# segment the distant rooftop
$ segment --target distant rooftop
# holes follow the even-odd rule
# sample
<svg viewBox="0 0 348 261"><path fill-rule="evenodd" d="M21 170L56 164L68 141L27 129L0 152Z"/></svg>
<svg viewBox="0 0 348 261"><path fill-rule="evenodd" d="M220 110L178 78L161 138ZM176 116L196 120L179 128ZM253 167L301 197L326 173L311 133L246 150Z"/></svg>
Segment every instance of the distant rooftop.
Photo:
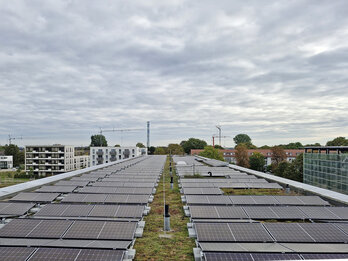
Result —
<svg viewBox="0 0 348 261"><path fill-rule="evenodd" d="M348 152L348 146L309 146L304 148L306 153L314 152L318 151L319 152L325 151L326 153L335 152L340 153L344 152Z"/></svg>

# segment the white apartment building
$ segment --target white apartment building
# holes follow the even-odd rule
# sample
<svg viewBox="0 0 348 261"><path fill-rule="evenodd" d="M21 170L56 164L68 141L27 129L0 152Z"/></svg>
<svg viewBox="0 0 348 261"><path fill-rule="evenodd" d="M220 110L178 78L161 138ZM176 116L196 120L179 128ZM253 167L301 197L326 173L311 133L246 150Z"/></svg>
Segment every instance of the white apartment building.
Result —
<svg viewBox="0 0 348 261"><path fill-rule="evenodd" d="M54 145L34 145L26 146L25 151L25 169L27 173L32 170L34 174L42 176L48 176L67 172L75 170L75 164L74 155L75 151L74 146L71 146L56 144Z"/></svg>
<svg viewBox="0 0 348 261"><path fill-rule="evenodd" d="M74 169L82 169L90 166L90 157L89 155L86 155L82 156L75 156L74 159Z"/></svg>
<svg viewBox="0 0 348 261"><path fill-rule="evenodd" d="M90 160L91 166L94 166L107 163L116 161L129 158L133 158L142 155L147 155L147 148L131 147L90 147Z"/></svg>
<svg viewBox="0 0 348 261"><path fill-rule="evenodd" d="M12 169L13 167L13 156L0 156L0 169Z"/></svg>

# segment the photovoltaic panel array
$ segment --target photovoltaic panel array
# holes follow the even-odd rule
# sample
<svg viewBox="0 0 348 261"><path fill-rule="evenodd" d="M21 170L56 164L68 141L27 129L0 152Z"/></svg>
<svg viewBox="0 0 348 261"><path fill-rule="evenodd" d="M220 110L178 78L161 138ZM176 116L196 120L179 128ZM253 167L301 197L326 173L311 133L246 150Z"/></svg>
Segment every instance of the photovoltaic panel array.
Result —
<svg viewBox="0 0 348 261"><path fill-rule="evenodd" d="M60 260L58 261L119 261L123 260L124 255L124 251L120 250L91 249L62 248L50 248L18 247L0 247L0 255L2 261L24 261L28 260L33 261Z"/></svg>
<svg viewBox="0 0 348 261"><path fill-rule="evenodd" d="M37 192L42 192L47 193L45 192L52 193L56 192L59 193L70 193L74 191L77 187L78 186L59 186L53 185L51 186L44 186L34 191Z"/></svg>
<svg viewBox="0 0 348 261"><path fill-rule="evenodd" d="M103 221L81 221L59 220L21 219L15 219L0 229L0 237L25 238L48 238L81 239L91 239L114 240L133 240L134 235L137 224L137 222L125 222Z"/></svg>
<svg viewBox="0 0 348 261"><path fill-rule="evenodd" d="M284 253L239 253L219 252L209 252L205 253L205 260L208 261L228 261L232 260L245 261L261 261L282 260L301 260L301 259L300 255L296 254Z"/></svg>
<svg viewBox="0 0 348 261"><path fill-rule="evenodd" d="M14 216L23 215L29 211L29 209L30 209L35 206L35 204L29 203L16 203L0 202L0 217L10 216Z"/></svg>
<svg viewBox="0 0 348 261"><path fill-rule="evenodd" d="M62 199L62 203L99 203L120 204L143 204L143 205L148 203L150 195L143 195L121 194L88 194L72 193L74 194L69 194L64 198Z"/></svg>
<svg viewBox="0 0 348 261"><path fill-rule="evenodd" d="M74 186L83 187L88 185L89 183L89 181L77 180L64 180L60 181L54 184L56 186Z"/></svg>
<svg viewBox="0 0 348 261"><path fill-rule="evenodd" d="M35 202L40 203L47 202L51 202L57 198L60 194L61 193L43 193L27 192L23 192L18 194L9 200L10 201L30 202Z"/></svg>
<svg viewBox="0 0 348 261"><path fill-rule="evenodd" d="M348 243L348 234L345 233L333 224L325 223L243 223L195 223L198 241L202 242L207 241L234 242L296 242L311 243L315 242L320 243Z"/></svg>
<svg viewBox="0 0 348 261"><path fill-rule="evenodd" d="M104 181L98 182L92 183L91 186L96 187L131 187L142 188L140 187L149 188L153 188L155 185L155 183L151 183L127 182L111 182L107 181L103 182Z"/></svg>
<svg viewBox="0 0 348 261"><path fill-rule="evenodd" d="M143 194L148 195L152 193L153 193L153 188L133 188L115 187L117 188L111 187L93 187L90 186L86 187L78 189L78 193L86 193L105 194Z"/></svg>
<svg viewBox="0 0 348 261"><path fill-rule="evenodd" d="M42 217L101 217L124 218L141 218L144 210L144 206L134 205L84 205L54 204L50 204L44 206L40 211L35 214L35 216Z"/></svg>
<svg viewBox="0 0 348 261"><path fill-rule="evenodd" d="M186 195L221 195L222 193L222 191L218 188L183 188L183 193Z"/></svg>

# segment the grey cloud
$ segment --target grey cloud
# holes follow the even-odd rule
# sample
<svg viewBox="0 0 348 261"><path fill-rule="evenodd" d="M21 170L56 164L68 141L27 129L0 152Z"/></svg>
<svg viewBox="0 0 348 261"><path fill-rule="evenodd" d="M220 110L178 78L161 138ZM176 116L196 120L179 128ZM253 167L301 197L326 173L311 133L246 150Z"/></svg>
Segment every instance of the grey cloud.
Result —
<svg viewBox="0 0 348 261"><path fill-rule="evenodd" d="M226 1L213 2L209 1L108 1L30 1L16 0L10 2L1 0L0 15L0 109L2 121L0 129L0 143L5 143L8 133L42 138L41 143L66 142L78 145L87 144L91 134L98 132L98 128L144 128L147 120L152 122L152 141L155 146L196 136L210 141L216 124L222 123L224 135L233 136L240 132L249 133L257 145L292 142L301 139L304 143L317 141L322 142L347 132L347 80L348 19L346 15L348 8L345 0L333 1L251 1L247 3ZM125 134L122 138L124 142L133 143L145 140L145 131ZM117 134L108 134L109 143L119 143L121 137ZM226 145L233 146L231 138Z"/></svg>

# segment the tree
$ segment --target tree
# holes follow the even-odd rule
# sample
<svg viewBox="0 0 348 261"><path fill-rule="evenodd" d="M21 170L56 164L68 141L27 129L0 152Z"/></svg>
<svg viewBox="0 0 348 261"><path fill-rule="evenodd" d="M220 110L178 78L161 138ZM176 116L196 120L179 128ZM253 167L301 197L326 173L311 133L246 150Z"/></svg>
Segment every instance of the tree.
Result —
<svg viewBox="0 0 348 261"><path fill-rule="evenodd" d="M224 161L224 158L222 152L218 149L215 148L211 146L206 146L203 151L199 153L199 155L204 157L218 160L223 161Z"/></svg>
<svg viewBox="0 0 348 261"><path fill-rule="evenodd" d="M118 144L117 144L113 147L122 147Z"/></svg>
<svg viewBox="0 0 348 261"><path fill-rule="evenodd" d="M18 167L20 164L24 164L24 152L20 152L18 146L13 144L9 144L11 145L6 145L5 148L4 153L5 151L5 155L9 156L13 156L13 165L14 167Z"/></svg>
<svg viewBox="0 0 348 261"><path fill-rule="evenodd" d="M165 149L166 148L160 147L156 147L155 151L154 152L155 155L166 155L167 153Z"/></svg>
<svg viewBox="0 0 348 261"><path fill-rule="evenodd" d="M301 145L303 144L299 142L292 143L294 142L288 144L282 145L282 144L278 146L281 147L284 149L301 149L305 146Z"/></svg>
<svg viewBox="0 0 348 261"><path fill-rule="evenodd" d="M270 149L271 147L267 145L262 145L264 146L259 147L259 149Z"/></svg>
<svg viewBox="0 0 348 261"><path fill-rule="evenodd" d="M313 144L307 144L303 147L317 146L316 147L320 146L319 147L322 145L319 143L315 143Z"/></svg>
<svg viewBox="0 0 348 261"><path fill-rule="evenodd" d="M265 162L265 158L262 154L258 152L254 152L249 158L249 164L251 169L259 171L263 171L264 169Z"/></svg>
<svg viewBox="0 0 348 261"><path fill-rule="evenodd" d="M277 176L284 177L285 179L284 174L286 169L290 167L291 164L290 163L286 161L283 161L279 163L274 169L273 173Z"/></svg>
<svg viewBox="0 0 348 261"><path fill-rule="evenodd" d="M193 149L204 149L207 145L206 141L194 138L191 138L186 141L182 141L180 144L183 148L185 152L185 153L190 154L192 148Z"/></svg>
<svg viewBox="0 0 348 261"><path fill-rule="evenodd" d="M248 151L247 147L243 144L241 144L236 146L236 153L235 153L237 165L248 168L249 166L249 160Z"/></svg>
<svg viewBox="0 0 348 261"><path fill-rule="evenodd" d="M297 156L295 160L284 170L283 177L286 178L297 181L302 182L303 182L303 153L301 153L301 154Z"/></svg>
<svg viewBox="0 0 348 261"><path fill-rule="evenodd" d="M92 135L91 138L91 142L90 146L93 147L100 147L100 146L104 147L108 146L107 143L105 136L100 134L96 134L98 135Z"/></svg>
<svg viewBox="0 0 348 261"><path fill-rule="evenodd" d="M277 167L282 161L286 160L287 157L285 152L284 149L279 146L275 146L271 148L272 158L272 162L274 165L274 167Z"/></svg>
<svg viewBox="0 0 348 261"><path fill-rule="evenodd" d="M237 135L233 138L233 139L236 145L238 145L242 143L248 144L246 143L251 143L251 138L246 134L239 134Z"/></svg>
<svg viewBox="0 0 348 261"><path fill-rule="evenodd" d="M145 145L143 143L139 142L136 144L136 147L143 148L145 148Z"/></svg>
<svg viewBox="0 0 348 261"><path fill-rule="evenodd" d="M214 145L214 148L217 149L224 149L222 146L218 145Z"/></svg>
<svg viewBox="0 0 348 261"><path fill-rule="evenodd" d="M344 137L338 137L332 140L333 141L328 141L326 144L326 146L348 146L348 139L347 139Z"/></svg>
<svg viewBox="0 0 348 261"><path fill-rule="evenodd" d="M183 150L182 146L181 146L178 144L169 144L167 149L168 153L171 153L173 155L182 155L184 154L184 150Z"/></svg>
<svg viewBox="0 0 348 261"><path fill-rule="evenodd" d="M154 146L150 146L148 153L149 155L153 155L156 149Z"/></svg>

